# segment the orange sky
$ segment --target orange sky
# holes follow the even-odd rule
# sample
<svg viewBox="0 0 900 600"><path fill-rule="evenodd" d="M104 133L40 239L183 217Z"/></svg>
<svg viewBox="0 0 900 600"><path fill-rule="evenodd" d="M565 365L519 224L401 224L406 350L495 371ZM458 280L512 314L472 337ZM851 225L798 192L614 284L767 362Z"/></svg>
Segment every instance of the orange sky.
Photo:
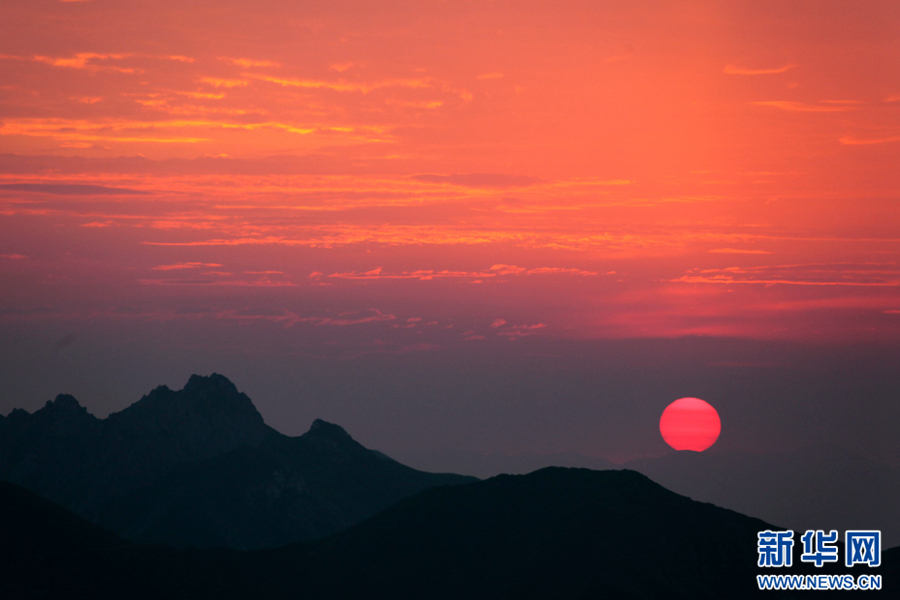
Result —
<svg viewBox="0 0 900 600"><path fill-rule="evenodd" d="M364 335L399 348L434 348L452 331L457 341L534 336L613 338L696 335L831 341L896 341L900 336L900 6L895 2L488 2L103 1L6 0L0 7L0 271L5 319L208 319L327 324L382 323L386 330ZM417 331L419 338L400 338L399 328Z"/></svg>

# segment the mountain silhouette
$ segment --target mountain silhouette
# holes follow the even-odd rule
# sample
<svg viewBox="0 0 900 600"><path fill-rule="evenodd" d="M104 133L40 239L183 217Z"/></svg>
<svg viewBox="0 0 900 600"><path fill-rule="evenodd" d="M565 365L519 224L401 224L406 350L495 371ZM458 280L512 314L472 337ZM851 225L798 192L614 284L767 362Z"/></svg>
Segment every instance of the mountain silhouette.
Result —
<svg viewBox="0 0 900 600"><path fill-rule="evenodd" d="M759 530L778 528L762 521L675 494L633 471L592 471L584 469L548 468L526 475L507 475L465 485L434 487L400 502L357 525L329 537L266 550L180 549L129 544L14 484L0 482L0 594L4 598L56 598L202 599L335 600L360 598L503 600L508 599L589 600L791 598L805 598L809 592L759 592L755 575L773 573L757 567L756 535ZM895 585L900 579L900 547L883 551L881 568L830 566L818 569L795 559L795 566L778 572L794 574L882 574L884 591L864 593L866 598L898 597Z"/></svg>
<svg viewBox="0 0 900 600"><path fill-rule="evenodd" d="M897 509L897 499L900 495L900 470L864 458L840 449L821 447L809 447L792 452L766 456L735 452L674 452L658 458L637 460L622 466L639 471L669 489L696 499L723 506L798 530L813 529L880 529L887 545L900 543L900 513Z"/></svg>
<svg viewBox="0 0 900 600"><path fill-rule="evenodd" d="M432 486L475 481L470 477L419 472L357 443L340 427L317 419L305 435L290 438L267 426L250 400L225 377L215 374L208 377L193 375L183 389L176 392L162 385L129 407L102 420L91 415L71 396L61 395L33 414L18 409L0 420L0 479L17 483L130 540L179 546L251 548L270 547L331 534L362 520L400 500Z"/></svg>
<svg viewBox="0 0 900 600"><path fill-rule="evenodd" d="M715 447L703 452L671 451L659 457L638 459L617 465L598 457L581 455L573 452L549 454L483 454L458 450L420 451L398 459L423 470L445 470L486 479L500 473L525 474L548 466L577 467L597 470L628 469L640 472L668 489L684 495L798 530L815 529L880 529L886 545L900 544L900 513L896 506L900 491L900 469L859 456L853 449L819 445L765 455L720 450Z"/></svg>

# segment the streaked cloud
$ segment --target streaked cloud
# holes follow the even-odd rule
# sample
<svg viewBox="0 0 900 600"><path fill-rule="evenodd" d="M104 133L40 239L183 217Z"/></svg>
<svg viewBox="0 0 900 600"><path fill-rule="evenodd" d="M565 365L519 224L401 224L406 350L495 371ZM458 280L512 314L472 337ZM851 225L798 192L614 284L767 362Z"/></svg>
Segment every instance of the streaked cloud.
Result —
<svg viewBox="0 0 900 600"><path fill-rule="evenodd" d="M370 280L387 279L416 279L425 281L435 279L451 278L482 279L495 278L508 275L527 275L560 274L584 276L595 276L596 272L586 271L573 268L535 268L529 269L512 265L497 264L486 270L478 271L422 270L398 272L385 272L381 267L365 272L349 272L329 274L328 277L340 279Z"/></svg>
<svg viewBox="0 0 900 600"><path fill-rule="evenodd" d="M855 110L857 106L851 105L830 103L825 105L821 104L814 104L792 101L756 101L750 103L754 105L770 107L792 112L809 112L820 113L843 112Z"/></svg>
<svg viewBox="0 0 900 600"><path fill-rule="evenodd" d="M189 262L187 263L179 263L168 265L162 265L153 267L153 270L159 270L163 271L198 268L205 267L213 268L218 267L222 267L223 265L216 263Z"/></svg>
<svg viewBox="0 0 900 600"><path fill-rule="evenodd" d="M878 138L862 138L862 139L851 136L845 136L840 138L840 143L844 145L851 145L855 146L866 145L873 145L891 143L900 141L900 136L894 136Z"/></svg>
<svg viewBox="0 0 900 600"><path fill-rule="evenodd" d="M220 60L226 61L234 65L240 66L244 68L263 67L277 67L281 66L279 63L267 60L259 60L244 58L240 58L220 57Z"/></svg>
<svg viewBox="0 0 900 600"><path fill-rule="evenodd" d="M35 55L32 60L48 64L53 66L96 71L114 71L124 73L137 73L139 70L135 68L125 68L107 64L98 64L98 61L105 61L120 60L134 56L133 54L109 54L87 53L78 53L73 56L61 58L55 58L47 56Z"/></svg>
<svg viewBox="0 0 900 600"><path fill-rule="evenodd" d="M391 79L367 83L362 82L340 81L336 82L311 79L301 79L277 77L253 73L243 73L241 77L272 83L286 87L296 87L310 89L327 89L340 92L360 92L366 94L376 89L395 87L422 89L433 88L438 83L434 79Z"/></svg>
<svg viewBox="0 0 900 600"><path fill-rule="evenodd" d="M229 88L246 87L251 82L246 79L231 79L219 78L204 76L199 79L200 82L219 88Z"/></svg>
<svg viewBox="0 0 900 600"><path fill-rule="evenodd" d="M0 184L0 191L4 190L59 195L101 196L114 195L146 195L154 193L149 191L125 188L110 187L98 185L78 184L64 184L28 183L18 183L14 184Z"/></svg>
<svg viewBox="0 0 900 600"><path fill-rule="evenodd" d="M428 174L413 175L414 180L431 183L447 183L453 185L472 187L522 187L534 185L543 182L540 178L528 176L484 173L471 173L467 174L452 174L448 175Z"/></svg>
<svg viewBox="0 0 900 600"><path fill-rule="evenodd" d="M709 253L730 254L771 254L770 252L762 250L741 249L727 248L718 248L709 250L708 251Z"/></svg>
<svg viewBox="0 0 900 600"><path fill-rule="evenodd" d="M807 13L784 12L785 23L762 37L747 34L771 17L765 10L717 11L713 18L671 20L669 12L629 7L639 19L592 20L574 3L554 8L553 16L507 3L457 3L450 12L432 3L404 3L370 14L333 4L286 3L275 13L240 2L208 19L192 7L159 2L139 20L126 4L94 2L80 7L25 2L10 11L0 75L0 270L17 287L0 308L29 315L94 314L116 319L207 319L210 323L305 324L334 337L342 323L369 323L395 336L359 351L397 352L481 337L491 344L532 334L595 337L718 335L802 337L821 330L900 339L898 290L896 226L896 87L883 76L894 20L865 38L866 52L859 52L860 22L823 41L810 33ZM732 19L727 40L708 28ZM819 11L816 24L840 25L831 13ZM176 316L176 306L200 306L204 310ZM251 295L260 306L242 306Z"/></svg>
<svg viewBox="0 0 900 600"><path fill-rule="evenodd" d="M794 68L799 65L793 64L788 64L780 67L772 68L762 68L758 69L744 68L731 64L723 68L723 73L741 75L763 75L784 73Z"/></svg>
<svg viewBox="0 0 900 600"><path fill-rule="evenodd" d="M818 286L891 287L900 286L900 270L895 263L819 263L813 264L772 265L749 267L731 267L719 269L694 269L671 282L694 283L777 285Z"/></svg>

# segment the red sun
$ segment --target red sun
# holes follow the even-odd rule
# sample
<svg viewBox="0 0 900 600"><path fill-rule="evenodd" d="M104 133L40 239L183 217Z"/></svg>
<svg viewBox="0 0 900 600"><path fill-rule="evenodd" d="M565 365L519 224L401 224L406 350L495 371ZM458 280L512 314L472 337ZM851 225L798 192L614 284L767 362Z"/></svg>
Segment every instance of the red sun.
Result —
<svg viewBox="0 0 900 600"><path fill-rule="evenodd" d="M681 398L670 404L664 411L660 420L660 431L666 443L676 450L690 450L700 452L705 450L715 443L720 433L721 425L718 413L709 403L697 398Z"/></svg>

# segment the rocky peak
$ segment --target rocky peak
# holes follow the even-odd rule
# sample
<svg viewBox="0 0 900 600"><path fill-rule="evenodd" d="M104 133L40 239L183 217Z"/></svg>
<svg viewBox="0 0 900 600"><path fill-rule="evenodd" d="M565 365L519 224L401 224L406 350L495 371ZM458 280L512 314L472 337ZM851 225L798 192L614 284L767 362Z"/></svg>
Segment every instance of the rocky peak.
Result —
<svg viewBox="0 0 900 600"><path fill-rule="evenodd" d="M224 395L241 395L234 384L224 376L213 372L210 376L203 376L195 374L191 375L187 383L183 389L184 393L195 394L205 394L216 393Z"/></svg>
<svg viewBox="0 0 900 600"><path fill-rule="evenodd" d="M84 424L100 422L97 418L90 414L85 407L81 406L77 399L68 394L60 394L52 401L47 401L44 407L38 410L32 416L32 423L42 423L53 424L53 429L60 433L66 433L66 428L74 428Z"/></svg>
<svg viewBox="0 0 900 600"><path fill-rule="evenodd" d="M213 374L209 376L192 375L182 390L174 391L165 386L159 386L133 405L108 417L106 426L121 438L141 439L161 452L167 447L174 459L193 459L213 456L241 446L258 444L270 430L248 396L238 391L235 385L222 375Z"/></svg>
<svg viewBox="0 0 900 600"><path fill-rule="evenodd" d="M316 419L311 426L306 435L306 436L325 437L335 440L348 441L353 441L351 436L339 425L333 424L320 419Z"/></svg>
<svg viewBox="0 0 900 600"><path fill-rule="evenodd" d="M182 390L174 391L164 385L156 388L136 403L115 415L127 416L133 414L145 417L170 415L173 419L176 415L180 418L203 417L215 420L224 419L240 419L246 421L248 425L260 425L263 421L262 417L256 409L249 397L237 390L236 386L224 376L213 373L209 377L193 375Z"/></svg>
<svg viewBox="0 0 900 600"><path fill-rule="evenodd" d="M52 401L47 401L44 408L54 412L73 411L82 411L86 412L86 409L80 405L76 398L68 394L60 394Z"/></svg>

